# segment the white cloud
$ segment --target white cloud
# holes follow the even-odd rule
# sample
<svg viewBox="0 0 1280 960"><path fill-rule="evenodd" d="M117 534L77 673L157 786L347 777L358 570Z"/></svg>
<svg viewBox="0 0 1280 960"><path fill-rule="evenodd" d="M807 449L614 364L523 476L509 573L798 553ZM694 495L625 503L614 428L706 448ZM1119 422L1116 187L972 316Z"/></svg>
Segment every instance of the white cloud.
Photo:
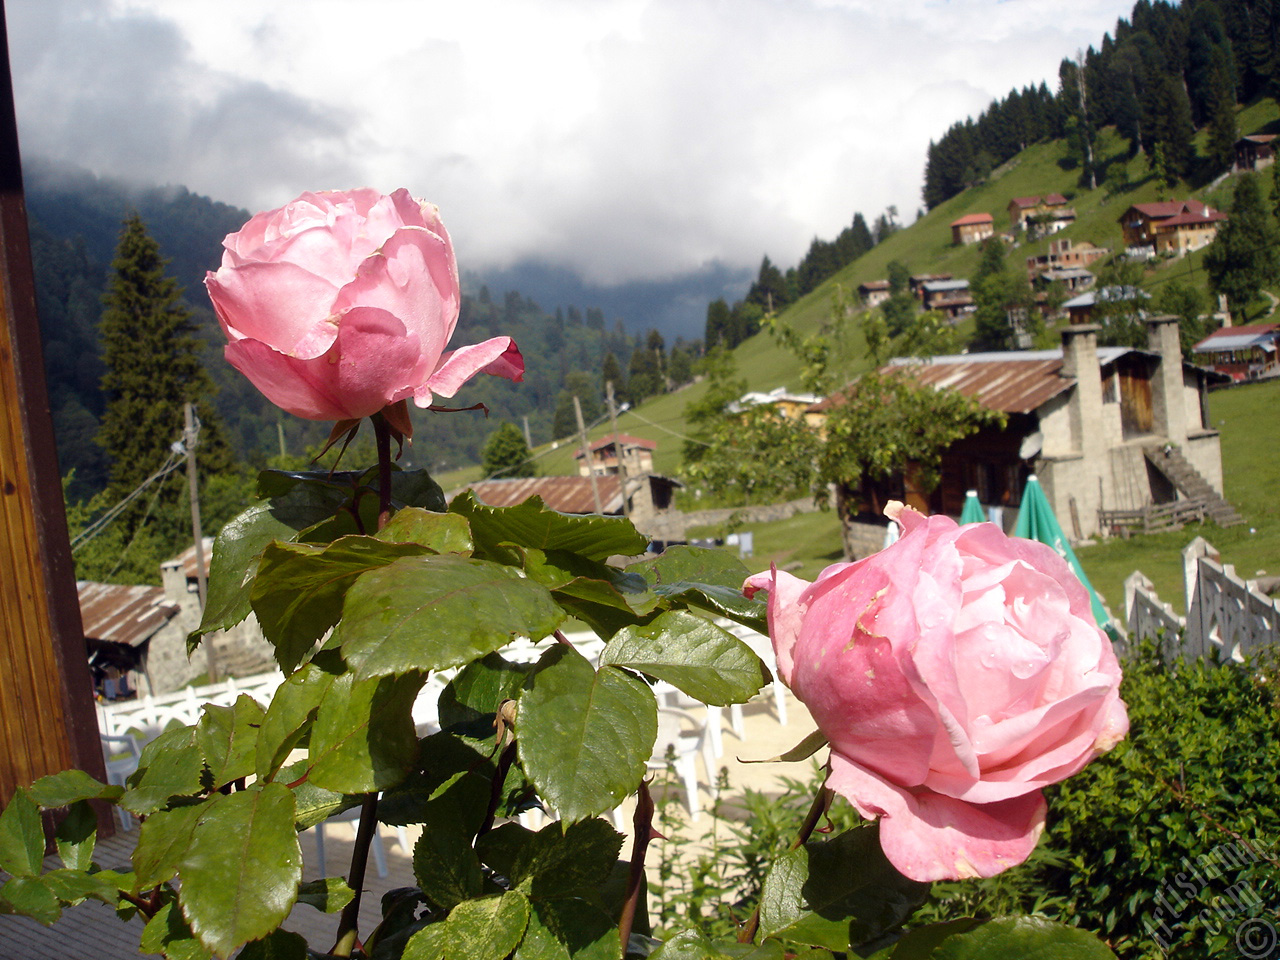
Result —
<svg viewBox="0 0 1280 960"><path fill-rule="evenodd" d="M80 162L98 172L173 183L254 209L277 205L304 189L367 183L386 189L403 185L438 202L469 266L510 263L529 256L573 267L601 283L671 274L715 260L753 267L765 251L779 263L795 263L814 235L833 237L859 210L870 219L892 203L907 217L918 207L926 142L1015 86L1055 80L1060 59L1098 40L1129 7L1120 0L913 0L892 4L862 0L477 0L468 3L396 0L220 0L8 0L21 133L26 151Z"/></svg>

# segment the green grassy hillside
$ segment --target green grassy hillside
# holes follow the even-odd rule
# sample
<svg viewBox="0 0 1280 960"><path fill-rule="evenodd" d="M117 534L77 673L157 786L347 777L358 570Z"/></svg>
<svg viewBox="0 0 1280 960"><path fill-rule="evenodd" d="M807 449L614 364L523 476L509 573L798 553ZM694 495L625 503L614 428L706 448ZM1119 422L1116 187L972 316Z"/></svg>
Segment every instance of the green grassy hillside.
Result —
<svg viewBox="0 0 1280 960"><path fill-rule="evenodd" d="M1078 220L1057 236L1121 249L1120 215L1130 204L1155 201L1161 193L1142 155L1125 162L1126 143L1109 128L1101 131L1097 155L1108 163L1127 163L1130 187L1109 198L1104 187L1089 191L1079 185L1079 172L1067 162L1068 149L1063 140L1032 145L995 171L987 182L957 195L886 239L781 313L780 319L803 332L814 330L830 311L837 284L849 289L863 282L885 278L890 261L902 261L915 273L949 272L961 278L972 275L981 256L977 245L956 246L951 243L950 222L970 213L991 212L999 232L1009 229L1007 206L1010 198L1059 192L1070 198ZM681 438L686 434L683 411L687 403L702 396L705 386L695 383L673 393L656 397L618 417L619 430L656 440L655 467L660 473L679 475ZM784 386L799 390L799 362L762 332L738 346L734 352L738 373L754 391ZM1154 294L1163 283L1176 278L1188 281L1207 292L1201 251L1181 259L1159 261L1146 274L1141 284ZM1233 182L1229 178L1198 189L1184 182L1164 192L1169 199L1200 199L1221 210L1229 206ZM1274 129L1280 122L1280 108L1274 100L1264 99L1239 111L1238 127L1242 134ZM544 446L535 451L542 475L573 474L575 444L563 441L557 450ZM1010 254L1011 267L1047 250L1049 238L1017 246ZM440 480L447 490L480 477L479 467L443 475ZM867 360L854 360L842 373L851 378L867 368ZM590 431L593 440L611 431L607 421ZM1263 183L1269 192L1271 177L1266 176Z"/></svg>

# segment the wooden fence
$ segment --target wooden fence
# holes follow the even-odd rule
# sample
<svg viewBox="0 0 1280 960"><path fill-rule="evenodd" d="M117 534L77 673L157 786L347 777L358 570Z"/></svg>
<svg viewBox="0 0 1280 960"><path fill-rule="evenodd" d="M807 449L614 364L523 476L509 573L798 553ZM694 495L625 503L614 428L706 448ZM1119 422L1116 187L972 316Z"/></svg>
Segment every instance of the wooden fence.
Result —
<svg viewBox="0 0 1280 960"><path fill-rule="evenodd" d="M1130 633L1127 643L1132 645L1147 639L1156 639L1166 662L1176 659L1195 660L1216 649L1220 656L1240 660L1264 647L1280 644L1280 605L1259 590L1255 581L1246 581L1237 576L1232 565L1221 563L1217 552L1205 539L1197 537L1183 550L1186 615L1181 615L1158 597L1149 579L1138 570L1125 580L1126 617Z"/></svg>
<svg viewBox="0 0 1280 960"><path fill-rule="evenodd" d="M1141 508L1129 510L1098 510L1099 528L1126 537L1134 530L1150 533L1179 528L1189 522L1203 522L1206 516L1207 503L1202 497L1159 504L1148 504Z"/></svg>

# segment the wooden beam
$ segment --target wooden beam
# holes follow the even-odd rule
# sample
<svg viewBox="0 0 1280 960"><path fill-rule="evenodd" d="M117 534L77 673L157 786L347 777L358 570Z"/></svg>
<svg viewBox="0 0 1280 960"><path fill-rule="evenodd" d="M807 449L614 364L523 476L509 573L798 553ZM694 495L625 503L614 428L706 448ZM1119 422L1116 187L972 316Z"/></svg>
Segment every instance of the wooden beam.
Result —
<svg viewBox="0 0 1280 960"><path fill-rule="evenodd" d="M45 775L76 766L105 779L69 544L43 364L20 161L4 7L0 0L0 802L7 802L15 789Z"/></svg>

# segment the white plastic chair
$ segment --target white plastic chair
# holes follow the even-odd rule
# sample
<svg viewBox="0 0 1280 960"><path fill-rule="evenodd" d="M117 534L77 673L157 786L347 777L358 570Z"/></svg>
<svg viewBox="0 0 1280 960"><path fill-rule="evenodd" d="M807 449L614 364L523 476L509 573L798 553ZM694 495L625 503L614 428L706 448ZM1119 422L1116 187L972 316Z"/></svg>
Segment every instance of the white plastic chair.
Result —
<svg viewBox="0 0 1280 960"><path fill-rule="evenodd" d="M337 822L352 823L353 834L359 832L361 806L356 806L333 816L317 824L312 828L315 834L318 868L322 876L327 875L325 832L326 825ZM370 846L373 852L378 876L384 879L388 874L388 869L385 850L381 835L381 825L375 828ZM413 855L405 827L395 827L398 843L405 853Z"/></svg>
<svg viewBox="0 0 1280 960"><path fill-rule="evenodd" d="M660 706L658 710L658 731L653 753L646 765L651 770L664 770L671 761L685 789L687 806L692 822L697 822L700 814L696 757L701 755L710 791L714 797L716 790L715 763L708 734L709 724L707 720L701 720L689 711Z"/></svg>
<svg viewBox="0 0 1280 960"><path fill-rule="evenodd" d="M114 785L125 786L127 778L138 769L141 751L135 738L130 735L100 735L108 783ZM117 805L116 809L123 830L130 831L133 827L133 817L123 808Z"/></svg>

